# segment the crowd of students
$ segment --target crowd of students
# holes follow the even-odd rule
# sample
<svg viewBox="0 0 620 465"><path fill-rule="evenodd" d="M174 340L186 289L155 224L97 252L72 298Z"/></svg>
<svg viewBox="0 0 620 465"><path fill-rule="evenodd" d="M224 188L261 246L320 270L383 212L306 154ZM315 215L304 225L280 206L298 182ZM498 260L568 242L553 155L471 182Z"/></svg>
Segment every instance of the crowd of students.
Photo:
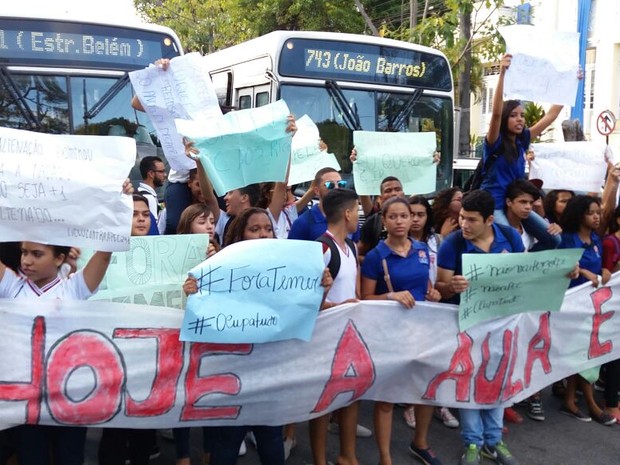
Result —
<svg viewBox="0 0 620 465"><path fill-rule="evenodd" d="M542 192L540 182L525 180L526 153L530 140L540 134L561 112L555 105L539 123L526 129L523 106L518 101L503 101L503 80L511 58L508 54L502 59L489 130L484 142L482 188L465 193L455 187L438 193L432 206L424 196L406 197L396 172L382 181L377 199L360 198L332 167L319 170L305 195L295 199L286 181L247 186L230 191L220 200L199 161L192 173L173 173L169 180L164 210L152 195L165 177L161 158L147 157L140 162L143 183L133 196L134 210L131 235L208 233L212 239L205 256L213 256L222 248L241 241L268 238L320 241L323 245L325 298L320 311L354 300L391 300L411 310L422 300L456 303L469 285L461 270L462 253L517 253L556 248L583 248L583 257L571 274L571 287L588 281L594 286L604 285L620 266L620 208L616 208L620 169L610 165L603 194L576 195L570 190ZM72 249L22 241L17 257L4 245L0 268L0 297L84 299L95 293L110 260L110 253L97 252L82 271L62 274L63 264L76 255ZM410 453L425 465L440 465L442 461L429 445L428 434L433 415L440 417L446 426L460 427L464 450L460 465L478 465L484 456L504 465L518 464L502 439L504 417L520 422L520 415L513 409L460 410L458 421L448 409L417 405L405 408L405 420L416 429L409 446ZM262 465L282 465L295 445L295 425L204 427L205 464L233 465L243 448L246 435L254 437ZM23 425L10 432L20 465L82 465L85 429ZM617 391L620 384L620 362L608 362L601 371L605 392L605 408L596 405L591 385L576 374L554 390L565 397L561 412L583 421L595 420L608 426L620 420ZM327 431L337 431L341 437L337 464L358 465L355 437L373 434L358 423L359 402L338 411L310 421L309 431L314 465L328 465ZM100 465L146 465L156 440L154 430L104 429L98 456ZM392 465L390 452L393 405L385 402L374 403L374 429L380 465ZM175 429L177 465L189 465L189 429ZM544 411L539 393L527 400L529 417L544 421ZM575 395L578 386L584 393L589 413L579 410ZM182 287L186 294L197 293L197 282L189 277ZM186 139L186 154L195 159L198 150ZM366 217L360 229L359 210L360 200ZM295 132L295 121L291 118L285 131ZM310 206L313 196L319 200Z"/></svg>

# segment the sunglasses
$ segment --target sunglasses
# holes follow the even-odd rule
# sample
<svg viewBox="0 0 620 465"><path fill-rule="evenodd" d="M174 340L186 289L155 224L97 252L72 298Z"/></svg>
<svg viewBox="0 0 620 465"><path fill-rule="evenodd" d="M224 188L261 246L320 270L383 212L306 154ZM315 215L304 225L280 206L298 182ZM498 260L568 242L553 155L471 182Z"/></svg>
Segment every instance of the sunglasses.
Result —
<svg viewBox="0 0 620 465"><path fill-rule="evenodd" d="M337 188L342 189L346 188L347 184L346 180L335 181L326 181L324 184L325 187L330 190Z"/></svg>

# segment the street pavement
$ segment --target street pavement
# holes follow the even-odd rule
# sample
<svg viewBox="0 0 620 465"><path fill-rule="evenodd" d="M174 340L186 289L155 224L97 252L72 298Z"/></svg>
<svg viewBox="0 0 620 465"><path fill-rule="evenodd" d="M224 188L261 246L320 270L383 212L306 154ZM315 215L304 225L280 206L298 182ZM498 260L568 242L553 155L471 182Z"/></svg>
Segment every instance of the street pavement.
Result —
<svg viewBox="0 0 620 465"><path fill-rule="evenodd" d="M543 393L543 397L546 420L540 423L527 418L524 406L516 409L525 417L522 424L505 423L509 430L503 439L521 465L616 465L620 463L620 425L604 426L595 422L585 423L559 413L560 400L552 396L548 387ZM462 451L459 430L446 428L440 421L434 419L429 436L430 443L444 465L458 465ZM403 421L403 408L396 406L394 412L392 443L393 465L421 464L410 456L407 450L413 431ZM286 465L311 465L312 459L308 439L307 422L297 426L297 443ZM378 461L378 452L373 438L358 438L357 448L359 465L376 465ZM159 443L162 453L160 457L151 461L151 465L174 465L174 445L172 441L159 437ZM87 465L96 465L96 450L100 429L91 429L87 439ZM192 465L201 465L201 433L197 427L192 430ZM372 413L373 403L363 401L360 414L360 423L372 429ZM260 465L256 450L248 443L248 453L238 459L238 465ZM335 462L338 454L338 436L330 433L328 439L328 460ZM482 464L492 465L492 461L485 459ZM582 410L586 410L583 399L581 405ZM603 405L599 394L599 405Z"/></svg>

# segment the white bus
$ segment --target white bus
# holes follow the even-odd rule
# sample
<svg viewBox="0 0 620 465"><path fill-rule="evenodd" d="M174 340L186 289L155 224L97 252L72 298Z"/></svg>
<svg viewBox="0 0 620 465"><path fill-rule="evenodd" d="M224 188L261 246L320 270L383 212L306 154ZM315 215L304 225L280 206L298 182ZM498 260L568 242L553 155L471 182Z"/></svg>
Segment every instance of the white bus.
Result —
<svg viewBox="0 0 620 465"><path fill-rule="evenodd" d="M161 57L172 58L183 53L177 34L168 28L146 24L121 25L71 20L53 19L48 17L0 16L0 126L57 134L126 135L136 138L140 155L153 155L158 153L156 134L146 114L134 111L130 104L133 92L127 72L144 68Z"/></svg>
<svg viewBox="0 0 620 465"><path fill-rule="evenodd" d="M438 168L437 190L450 187L452 179L452 162L454 150L453 97L453 82L449 63L441 52L424 46L371 36L321 32L277 31L209 55L205 57L222 106L229 106L241 109L257 107L283 98L293 114L299 117L307 113L319 128L321 137L337 156L345 172L350 172L351 166L348 158L352 145L352 130L415 132L431 131L436 133L437 148L441 153L441 162Z"/></svg>

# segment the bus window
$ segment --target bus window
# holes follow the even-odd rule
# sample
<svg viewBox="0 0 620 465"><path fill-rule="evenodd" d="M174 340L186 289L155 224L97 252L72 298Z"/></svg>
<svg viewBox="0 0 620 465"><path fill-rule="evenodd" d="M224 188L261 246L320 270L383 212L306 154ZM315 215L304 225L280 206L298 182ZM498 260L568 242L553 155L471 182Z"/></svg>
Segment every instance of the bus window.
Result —
<svg viewBox="0 0 620 465"><path fill-rule="evenodd" d="M239 110L247 109L251 108L251 106L252 100L251 95L244 95L239 97L239 104L238 106Z"/></svg>
<svg viewBox="0 0 620 465"><path fill-rule="evenodd" d="M260 92L256 94L255 101L255 107L260 107L268 104L269 102L269 93L267 92Z"/></svg>
<svg viewBox="0 0 620 465"><path fill-rule="evenodd" d="M17 129L33 130L47 133L58 134L68 133L70 129L69 120L67 81L65 77L47 75L43 76L25 75L11 73L4 78L0 84L0 126ZM20 100L14 100L7 87L12 88L19 94Z"/></svg>

